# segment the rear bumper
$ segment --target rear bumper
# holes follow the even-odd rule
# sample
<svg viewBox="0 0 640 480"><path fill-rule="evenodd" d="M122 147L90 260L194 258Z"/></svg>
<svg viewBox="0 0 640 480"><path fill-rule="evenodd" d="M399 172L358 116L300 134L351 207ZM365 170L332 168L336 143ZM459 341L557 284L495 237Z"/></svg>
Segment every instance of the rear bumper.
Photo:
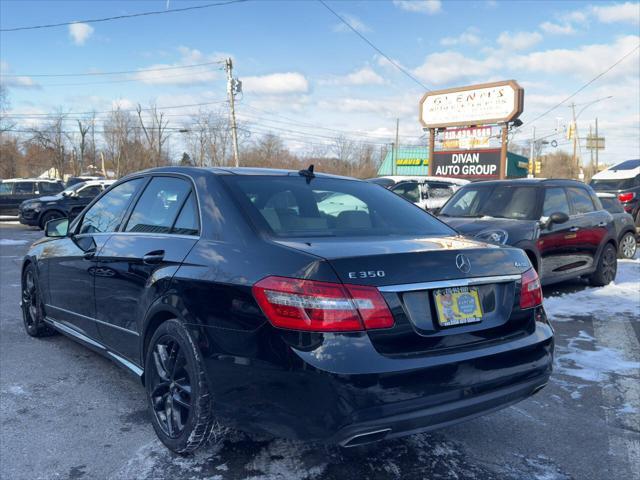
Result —
<svg viewBox="0 0 640 480"><path fill-rule="evenodd" d="M352 445L369 441L357 435L380 432L368 440L396 437L439 428L505 407L528 397L546 384L551 373L553 358L553 331L547 323L536 322L535 330L530 334L482 348L476 347L448 354L426 355L419 358L390 358L377 353L366 334L319 335L314 347L304 351L274 342L271 333L267 344L260 342L269 351L262 354L254 350L252 358L235 355L220 355L213 352L203 352L217 412L226 423L242 430L266 433L281 437ZM221 345L213 328L206 327L209 345ZM256 345L252 340L243 345ZM249 335L261 336L257 331Z"/></svg>

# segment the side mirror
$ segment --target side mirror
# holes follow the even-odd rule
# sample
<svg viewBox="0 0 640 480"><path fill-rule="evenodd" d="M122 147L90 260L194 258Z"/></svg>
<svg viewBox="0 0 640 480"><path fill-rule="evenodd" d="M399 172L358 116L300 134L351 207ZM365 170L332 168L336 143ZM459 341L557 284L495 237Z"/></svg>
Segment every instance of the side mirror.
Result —
<svg viewBox="0 0 640 480"><path fill-rule="evenodd" d="M566 222L569 220L569 216L565 213L561 212L553 212L548 218L548 219L545 224L545 228L549 228L554 224L561 224Z"/></svg>
<svg viewBox="0 0 640 480"><path fill-rule="evenodd" d="M69 218L62 218L60 219L54 219L47 222L45 226L45 236L54 238L61 237L66 237L68 233L69 222Z"/></svg>

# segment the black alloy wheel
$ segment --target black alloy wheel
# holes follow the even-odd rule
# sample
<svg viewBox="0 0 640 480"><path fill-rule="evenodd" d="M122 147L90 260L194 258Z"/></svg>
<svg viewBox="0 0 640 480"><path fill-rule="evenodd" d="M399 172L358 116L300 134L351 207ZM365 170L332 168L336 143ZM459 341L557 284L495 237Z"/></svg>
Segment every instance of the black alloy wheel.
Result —
<svg viewBox="0 0 640 480"><path fill-rule="evenodd" d="M601 254L596 271L589 277L590 284L594 286L603 286L607 285L615 279L617 271L617 251L611 244L607 244Z"/></svg>
<svg viewBox="0 0 640 480"><path fill-rule="evenodd" d="M55 333L55 330L49 326L44 321L44 314L34 269L33 265L28 265L23 272L22 281L22 289L21 302L24 326L26 331L30 336L37 337L49 336Z"/></svg>
<svg viewBox="0 0 640 480"><path fill-rule="evenodd" d="M146 356L145 369L145 384L154 428L160 440L171 450L177 453L187 453L199 448L209 439L214 424L212 404L201 355L191 335L184 325L176 319L164 321L158 328L150 341Z"/></svg>

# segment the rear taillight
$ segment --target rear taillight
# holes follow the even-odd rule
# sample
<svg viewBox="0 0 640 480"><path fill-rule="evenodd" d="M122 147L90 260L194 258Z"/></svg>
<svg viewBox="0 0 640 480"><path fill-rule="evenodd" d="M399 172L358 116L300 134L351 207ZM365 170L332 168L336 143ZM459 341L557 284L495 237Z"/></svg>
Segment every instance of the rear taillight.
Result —
<svg viewBox="0 0 640 480"><path fill-rule="evenodd" d="M377 288L366 286L346 285L335 283L270 276L256 283L253 287L253 295L267 318L275 327L296 330L324 332L349 331L360 331L366 329L376 329L393 327L394 322L391 312Z"/></svg>
<svg viewBox="0 0 640 480"><path fill-rule="evenodd" d="M522 274L520 300L520 308L523 309L531 308L542 304L542 293L540 281L535 269L531 269Z"/></svg>
<svg viewBox="0 0 640 480"><path fill-rule="evenodd" d="M635 193L633 192L625 192L627 193L622 193L618 195L618 198L620 202L625 203L623 202L628 202L634 199L635 197Z"/></svg>

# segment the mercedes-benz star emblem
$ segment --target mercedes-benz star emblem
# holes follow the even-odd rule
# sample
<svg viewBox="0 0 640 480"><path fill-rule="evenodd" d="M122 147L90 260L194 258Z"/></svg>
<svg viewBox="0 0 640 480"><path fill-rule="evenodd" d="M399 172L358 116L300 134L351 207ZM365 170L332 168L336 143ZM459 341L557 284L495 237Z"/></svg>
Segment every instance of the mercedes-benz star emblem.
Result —
<svg viewBox="0 0 640 480"><path fill-rule="evenodd" d="M468 273L471 269L471 265L470 261L467 256L466 256L462 254L458 254L456 257L456 266L460 271L464 273Z"/></svg>

